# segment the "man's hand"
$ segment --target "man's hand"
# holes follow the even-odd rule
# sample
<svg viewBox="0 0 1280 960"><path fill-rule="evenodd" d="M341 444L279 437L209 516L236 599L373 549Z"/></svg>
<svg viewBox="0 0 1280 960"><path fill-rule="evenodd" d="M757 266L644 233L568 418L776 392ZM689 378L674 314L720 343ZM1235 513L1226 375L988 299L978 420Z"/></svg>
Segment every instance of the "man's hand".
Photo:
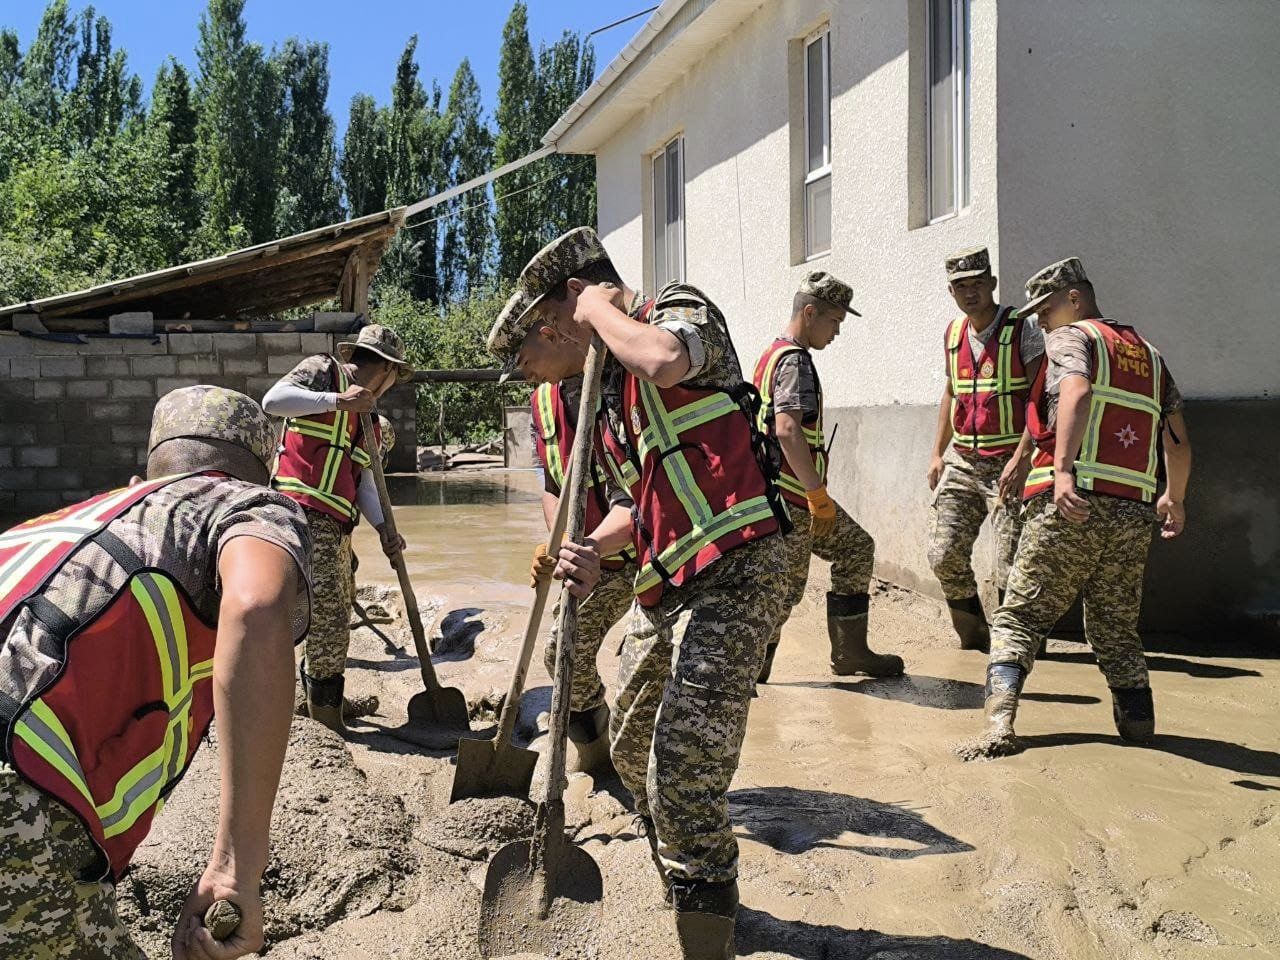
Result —
<svg viewBox="0 0 1280 960"><path fill-rule="evenodd" d="M374 410L377 397L369 390L354 383L337 396L337 410L347 412L351 412L359 414L370 413Z"/></svg>
<svg viewBox="0 0 1280 960"><path fill-rule="evenodd" d="M540 543L535 547L530 572L530 589L538 589L541 584L549 582L556 568L556 559L548 554L548 544Z"/></svg>
<svg viewBox="0 0 1280 960"><path fill-rule="evenodd" d="M624 313L623 294L622 288L607 284L593 284L586 287L577 295L573 308L573 318L575 323L584 328L584 332L593 330L593 322L603 307L611 307Z"/></svg>
<svg viewBox="0 0 1280 960"><path fill-rule="evenodd" d="M936 490L941 478L944 468L943 458L940 456L932 456L927 475L928 483L930 491Z"/></svg>
<svg viewBox="0 0 1280 960"><path fill-rule="evenodd" d="M1185 513L1185 506L1182 502L1172 500L1167 491L1157 500L1156 512L1161 521L1161 537L1167 540L1175 538L1183 532L1186 520Z"/></svg>
<svg viewBox="0 0 1280 960"><path fill-rule="evenodd" d="M584 600L591 592L599 581L601 573L599 552L594 542L589 540L580 544L567 541L561 546L554 572L555 579L565 581L566 588L573 596Z"/></svg>
<svg viewBox="0 0 1280 960"><path fill-rule="evenodd" d="M405 539L397 533L393 538L385 525L377 528L383 551L388 558L392 558L398 554L403 553L407 546Z"/></svg>
<svg viewBox="0 0 1280 960"><path fill-rule="evenodd" d="M1076 492L1074 478L1072 474L1060 471L1055 471L1054 502L1059 512L1069 520L1076 523L1084 523L1090 515L1090 504Z"/></svg>
<svg viewBox="0 0 1280 960"><path fill-rule="evenodd" d="M806 497L811 518L811 533L815 539L826 537L834 530L837 516L836 505L827 492L826 487L822 486L814 490L806 491Z"/></svg>
<svg viewBox="0 0 1280 960"><path fill-rule="evenodd" d="M253 878L238 878L232 870L211 863L192 887L180 913L171 942L173 960L231 960L257 952L264 944L264 921L259 882ZM242 918L237 930L226 941L215 941L203 924L203 917L209 906L217 899L229 899L239 908Z"/></svg>
<svg viewBox="0 0 1280 960"><path fill-rule="evenodd" d="M1030 458L1020 458L1015 456L1004 466L998 481L998 499L1005 504L1015 503L1020 499L1031 468Z"/></svg>

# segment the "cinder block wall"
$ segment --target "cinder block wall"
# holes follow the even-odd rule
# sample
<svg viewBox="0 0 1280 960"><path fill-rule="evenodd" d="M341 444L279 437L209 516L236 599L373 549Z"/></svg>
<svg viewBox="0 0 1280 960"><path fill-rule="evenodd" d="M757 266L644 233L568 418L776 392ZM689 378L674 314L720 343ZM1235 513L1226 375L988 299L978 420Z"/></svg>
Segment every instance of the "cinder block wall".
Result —
<svg viewBox="0 0 1280 960"><path fill-rule="evenodd" d="M34 515L123 484L144 465L152 411L157 398L178 387L207 382L236 389L260 401L266 390L305 356L334 351L337 336L327 333L225 333L164 334L139 338L88 338L86 343L67 343L0 332L0 514L20 517ZM383 411L396 425L397 445L390 468L413 470L416 429L412 387L403 387L383 398Z"/></svg>

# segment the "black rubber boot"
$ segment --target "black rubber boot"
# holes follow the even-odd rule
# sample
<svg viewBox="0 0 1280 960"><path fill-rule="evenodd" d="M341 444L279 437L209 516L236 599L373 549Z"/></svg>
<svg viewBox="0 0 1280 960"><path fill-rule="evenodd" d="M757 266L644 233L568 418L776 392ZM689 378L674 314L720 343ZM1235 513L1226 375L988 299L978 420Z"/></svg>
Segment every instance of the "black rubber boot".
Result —
<svg viewBox="0 0 1280 960"><path fill-rule="evenodd" d="M695 880L677 880L670 884L671 903L676 911L676 926L684 960L732 960L736 955L734 932L739 901L737 880L718 882Z"/></svg>
<svg viewBox="0 0 1280 960"><path fill-rule="evenodd" d="M580 772L598 776L615 774L610 755L609 731L610 713L608 705L603 703L590 711L573 711L569 713L567 732L569 741L573 744L573 756L568 760L567 772Z"/></svg>
<svg viewBox="0 0 1280 960"><path fill-rule="evenodd" d="M861 673L873 677L899 677L904 671L904 661L896 655L878 654L869 650L867 640L869 598L867 594L847 595L827 593L828 628L831 648L831 672L838 676L847 676Z"/></svg>
<svg viewBox="0 0 1280 960"><path fill-rule="evenodd" d="M1133 743L1148 744L1153 741L1155 721L1153 696L1150 687L1124 689L1111 687L1113 702L1113 715L1117 730L1122 739Z"/></svg>
<svg viewBox="0 0 1280 960"><path fill-rule="evenodd" d="M990 635L984 611L979 597L976 595L962 599L947 601L951 620L960 640L961 650L978 650L988 654L990 646Z"/></svg>
<svg viewBox="0 0 1280 960"><path fill-rule="evenodd" d="M771 672L778 645L775 643L767 645L764 660L757 678L757 683L767 683Z"/></svg>
<svg viewBox="0 0 1280 960"><path fill-rule="evenodd" d="M345 678L341 676L323 679L314 678L304 672L302 676L308 716L340 734L346 735L346 727L343 717L343 693Z"/></svg>
<svg viewBox="0 0 1280 960"><path fill-rule="evenodd" d="M989 741L989 755L998 755L1016 750L1017 744L1014 726L1019 699L1027 674L1019 664L999 663L988 665L985 692L984 711L987 727L983 738Z"/></svg>
<svg viewBox="0 0 1280 960"><path fill-rule="evenodd" d="M343 696L343 720L348 723L366 716L376 715L380 705L380 699L374 695L368 695L363 697L351 698ZM305 673L304 666L300 662L299 667L300 688L295 697L295 715L303 717L309 716L307 704L307 684L309 679Z"/></svg>

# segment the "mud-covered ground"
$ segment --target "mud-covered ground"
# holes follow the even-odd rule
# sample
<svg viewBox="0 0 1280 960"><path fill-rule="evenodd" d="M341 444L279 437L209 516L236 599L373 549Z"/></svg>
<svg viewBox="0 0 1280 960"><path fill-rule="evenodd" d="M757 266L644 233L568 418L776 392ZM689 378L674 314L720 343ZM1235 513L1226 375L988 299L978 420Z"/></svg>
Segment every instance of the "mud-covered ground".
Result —
<svg viewBox="0 0 1280 960"><path fill-rule="evenodd" d="M1085 645L1056 639L1029 681L1017 727L1028 749L1016 756L975 764L958 761L952 746L979 729L984 658L955 649L938 608L903 592L882 590L872 602L873 645L905 656L910 675L898 680L830 679L819 609L807 602L788 625L771 681L753 704L743 761L728 800L742 852L738 955L755 958L1033 958L1037 960L1280 957L1280 766L1275 726L1280 700L1275 661L1255 649L1198 649L1164 638L1150 656L1158 717L1158 741L1148 748L1124 746L1114 734L1108 692ZM365 598L381 601L397 618L354 631L348 692L380 696L381 714L355 726L348 746L310 721L296 720L276 815L273 864L267 875L270 958L332 960L427 958L474 960L486 861L502 844L529 832L533 808L502 799L447 806L453 759L412 746L392 736L421 681L394 597L375 586L391 579L370 539L359 533ZM423 505L396 511L411 545L411 567L428 629L439 635L437 667L444 682L464 689L483 729L507 678L530 594L523 581L527 550L541 532L535 492L528 475L496 476L450 490L441 479L410 494ZM574 935L557 956L612 960L677 958L673 927L643 839L635 837L621 786L574 776L567 795L570 832L600 866L605 897L597 909L572 918ZM208 749L170 802L121 891L122 911L151 956L162 956L168 925L209 844L216 762ZM535 746L550 690L537 651L518 729ZM612 639L599 659L607 682L617 672ZM814 587L825 573L815 560Z"/></svg>

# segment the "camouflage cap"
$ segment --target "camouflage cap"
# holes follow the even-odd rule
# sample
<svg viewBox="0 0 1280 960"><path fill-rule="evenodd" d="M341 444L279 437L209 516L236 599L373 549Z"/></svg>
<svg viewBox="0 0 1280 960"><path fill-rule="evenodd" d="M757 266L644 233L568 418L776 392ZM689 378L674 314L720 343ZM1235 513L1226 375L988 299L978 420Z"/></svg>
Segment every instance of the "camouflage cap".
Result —
<svg viewBox="0 0 1280 960"><path fill-rule="evenodd" d="M535 254L521 272L518 286L529 300L523 313L515 318L516 325L526 320L526 316L559 284L587 266L609 260L609 256L595 230L589 227L580 227L569 231L548 244Z"/></svg>
<svg viewBox="0 0 1280 960"><path fill-rule="evenodd" d="M380 455L385 458L394 448L396 443L396 437L394 427L390 420L385 416L379 415L380 437Z"/></svg>
<svg viewBox="0 0 1280 960"><path fill-rule="evenodd" d="M528 311L529 299L521 288L517 288L501 310L487 338L487 349L504 364L504 371L500 382L504 382L514 371L519 350L529 329L532 325L533 314Z"/></svg>
<svg viewBox="0 0 1280 960"><path fill-rule="evenodd" d="M852 287L825 271L813 271L806 275L799 288L799 293L816 298L846 311L861 318L861 314L850 306L853 294Z"/></svg>
<svg viewBox="0 0 1280 960"><path fill-rule="evenodd" d="M392 362L397 368L397 383L404 383L412 379L415 370L405 359L405 348L401 337L391 328L378 324L370 324L360 330L355 340L338 344L339 356L347 362L356 348L364 348Z"/></svg>
<svg viewBox="0 0 1280 960"><path fill-rule="evenodd" d="M278 431L271 419L253 399L236 391L212 385L197 385L177 389L165 394L154 407L148 450L149 454L166 441L178 439L196 439L225 441L249 451L265 466L269 465L275 452Z"/></svg>
<svg viewBox="0 0 1280 960"><path fill-rule="evenodd" d="M1068 289L1074 284L1087 283L1088 279L1081 261L1075 257L1070 257L1047 266L1032 276L1025 284L1027 303L1017 310L1017 316L1024 317L1036 312L1036 308L1057 291Z"/></svg>
<svg viewBox="0 0 1280 960"><path fill-rule="evenodd" d="M948 281L952 282L991 273L991 263L988 249L984 247L974 247L957 252L947 257L944 262Z"/></svg>

